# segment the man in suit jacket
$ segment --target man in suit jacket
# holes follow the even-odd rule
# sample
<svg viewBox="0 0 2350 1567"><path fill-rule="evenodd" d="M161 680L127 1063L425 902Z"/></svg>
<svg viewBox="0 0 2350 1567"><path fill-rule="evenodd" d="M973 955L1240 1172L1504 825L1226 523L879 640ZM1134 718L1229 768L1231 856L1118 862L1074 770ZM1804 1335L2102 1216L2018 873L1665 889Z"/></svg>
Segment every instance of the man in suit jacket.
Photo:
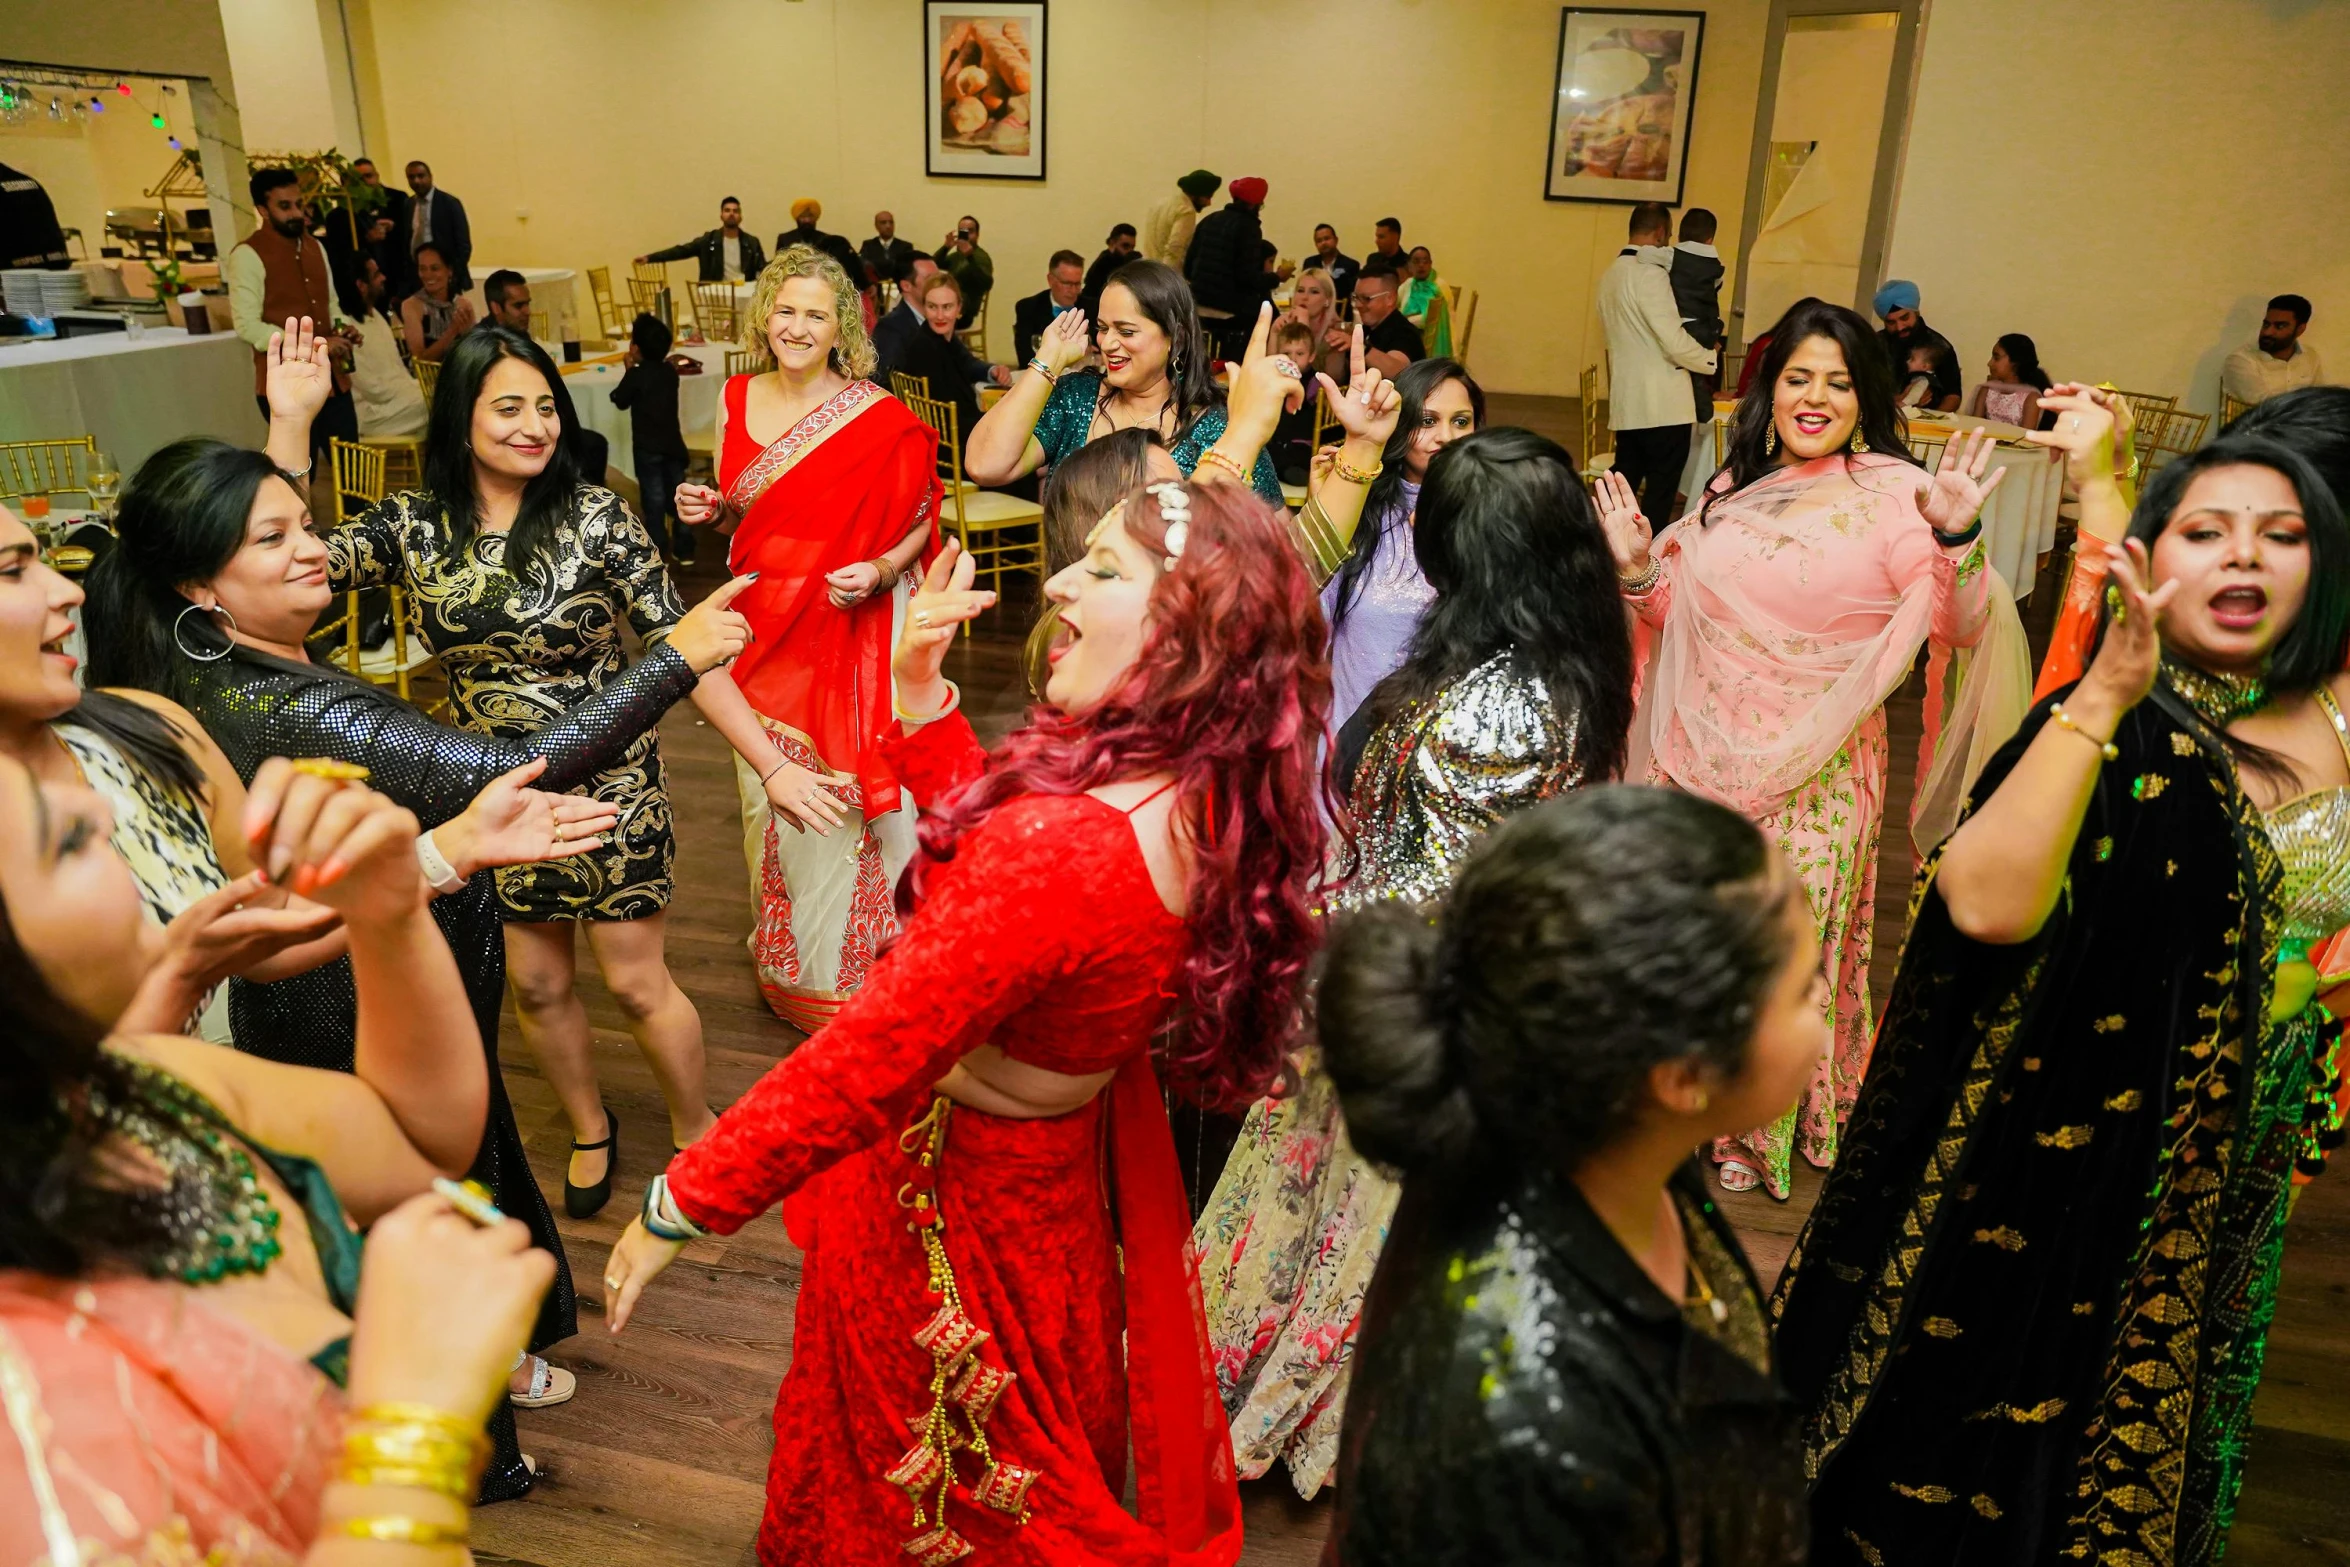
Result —
<svg viewBox="0 0 2350 1567"><path fill-rule="evenodd" d="M1672 521L1679 476L1688 456L1694 416L1690 373L1712 373L1717 363L1714 349L1697 341L1683 326L1671 279L1671 215L1660 202L1641 202L1631 208L1627 244L1600 279L1597 301L1610 355L1609 420L1614 437L1613 467L1629 481L1652 528L1661 529Z"/></svg>
<svg viewBox="0 0 2350 1567"><path fill-rule="evenodd" d="M918 334L930 330L919 306L921 286L926 277L940 269L929 256L917 254L908 264L908 269L900 284L900 302L878 320L870 336L876 353L876 367L870 379L888 390L891 372L905 367L908 348Z"/></svg>
<svg viewBox="0 0 2350 1567"><path fill-rule="evenodd" d="M731 195L721 199L720 226L684 243L634 258L640 264L690 259L697 261L699 282L756 280L765 265L766 257L758 239L744 229L739 199Z"/></svg>
<svg viewBox="0 0 2350 1567"><path fill-rule="evenodd" d="M791 211L796 226L779 234L774 248L778 254L795 245L807 246L835 260L842 268L852 287L861 292L871 286L857 252L844 237L823 231L817 226L822 212L821 204L813 198L801 198L792 202Z"/></svg>
<svg viewBox="0 0 2350 1567"><path fill-rule="evenodd" d="M909 242L896 236L894 214L885 210L874 214L875 234L863 242L857 255L873 280L902 282L909 276L910 268L918 253Z"/></svg>
<svg viewBox="0 0 2350 1567"><path fill-rule="evenodd" d="M385 185L373 159L363 157L352 161L352 173L365 185L377 193L377 204L370 208L367 221L361 223L361 239L367 252L374 256L383 273L395 313L398 301L414 290L414 280L407 275L411 257L407 241L411 200L407 193Z"/></svg>
<svg viewBox="0 0 2350 1567"><path fill-rule="evenodd" d="M430 166L419 159L406 165L406 178L413 195L406 216L404 233L398 236L413 272L413 255L419 247L430 242L444 255L454 275L452 289L461 294L473 286L470 272L471 242L467 216L460 200L435 186Z"/></svg>
<svg viewBox="0 0 2350 1567"><path fill-rule="evenodd" d="M1033 355L1038 338L1058 315L1079 305L1085 278L1084 260L1073 250L1056 250L1048 262L1047 289L1018 301L1014 312L1015 362L1024 366Z"/></svg>

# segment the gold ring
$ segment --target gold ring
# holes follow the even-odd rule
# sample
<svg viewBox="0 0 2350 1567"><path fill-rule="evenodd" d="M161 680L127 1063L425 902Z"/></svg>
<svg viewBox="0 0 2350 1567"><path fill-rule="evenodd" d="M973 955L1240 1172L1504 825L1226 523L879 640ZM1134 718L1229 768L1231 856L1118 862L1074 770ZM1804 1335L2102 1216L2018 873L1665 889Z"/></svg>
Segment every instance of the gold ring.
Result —
<svg viewBox="0 0 2350 1567"><path fill-rule="evenodd" d="M295 772L338 782L365 782L371 775L369 769L363 765L332 758L304 758L294 760L291 765Z"/></svg>
<svg viewBox="0 0 2350 1567"><path fill-rule="evenodd" d="M927 611L917 612L914 618L917 627L928 628L931 623L931 615Z"/></svg>

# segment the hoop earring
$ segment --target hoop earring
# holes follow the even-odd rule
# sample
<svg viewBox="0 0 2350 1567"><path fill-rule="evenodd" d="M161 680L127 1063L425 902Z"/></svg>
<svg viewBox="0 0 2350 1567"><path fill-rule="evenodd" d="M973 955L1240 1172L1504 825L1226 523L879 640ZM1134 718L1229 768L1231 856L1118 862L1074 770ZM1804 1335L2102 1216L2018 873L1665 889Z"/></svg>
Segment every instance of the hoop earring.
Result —
<svg viewBox="0 0 2350 1567"><path fill-rule="evenodd" d="M1766 426L1765 449L1765 456L1775 455L1778 445L1775 421Z"/></svg>
<svg viewBox="0 0 2350 1567"><path fill-rule="evenodd" d="M1867 453L1870 449L1865 438L1865 434L1856 427L1850 446L1850 451L1855 455Z"/></svg>
<svg viewBox="0 0 2350 1567"><path fill-rule="evenodd" d="M218 661L228 656L230 649L226 646L209 654L190 649L182 638L182 627L188 615L199 611L209 614L216 614L228 620L230 631L237 629L233 614L218 605L206 606L191 602L174 620L172 635L175 646L182 655L194 661L209 663Z"/></svg>

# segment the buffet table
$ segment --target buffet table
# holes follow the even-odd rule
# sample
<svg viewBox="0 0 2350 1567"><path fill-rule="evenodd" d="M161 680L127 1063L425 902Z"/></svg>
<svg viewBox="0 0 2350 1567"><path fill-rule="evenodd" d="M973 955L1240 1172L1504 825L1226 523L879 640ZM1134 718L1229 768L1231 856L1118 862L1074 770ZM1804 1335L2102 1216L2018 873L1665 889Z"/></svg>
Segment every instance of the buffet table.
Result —
<svg viewBox="0 0 2350 1567"><path fill-rule="evenodd" d="M187 436L212 436L246 446L258 446L266 432L254 399L254 359L251 347L231 333L192 336L179 328L151 328L135 339L119 332L56 340L0 341L0 439L20 440L89 435L117 458L126 476L161 446Z"/></svg>
<svg viewBox="0 0 2350 1567"><path fill-rule="evenodd" d="M1983 538L1987 563L2002 574L2019 600L2033 591L2039 559L2054 548L2063 479L2062 459L2054 450L2025 443L2020 427L1961 415L1905 410L1910 445L1931 469L1948 443L1961 431L1980 428L1999 440L1991 455L1991 470L2010 470L1986 503ZM1735 402L1716 402L1714 420L1694 432L1691 457L1681 482L1687 505L1694 511L1722 459Z"/></svg>

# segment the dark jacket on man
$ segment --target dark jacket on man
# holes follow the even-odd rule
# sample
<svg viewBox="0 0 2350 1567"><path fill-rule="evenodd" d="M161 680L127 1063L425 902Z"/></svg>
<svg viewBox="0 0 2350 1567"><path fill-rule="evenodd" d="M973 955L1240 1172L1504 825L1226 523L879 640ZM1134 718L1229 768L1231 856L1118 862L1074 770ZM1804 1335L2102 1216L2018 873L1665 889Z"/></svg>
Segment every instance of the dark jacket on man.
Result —
<svg viewBox="0 0 2350 1567"><path fill-rule="evenodd" d="M1668 272L1684 329L1699 343L1718 350L1722 343L1724 327L1719 295L1726 269L1710 244L1698 251L1676 244ZM1696 423L1702 425L1711 420L1713 392L1720 380L1718 372L1690 372L1694 391Z"/></svg>
<svg viewBox="0 0 2350 1567"><path fill-rule="evenodd" d="M1301 263L1301 269L1318 267L1327 272L1332 280L1337 300L1344 302L1350 300L1353 283L1361 272L1361 262L1341 252L1336 253L1325 262L1316 251Z"/></svg>
<svg viewBox="0 0 2350 1567"><path fill-rule="evenodd" d="M1948 339L1928 325L1921 316L1908 334L1896 334L1889 329L1880 329L1879 338L1885 350L1897 394L1912 379L1907 360L1914 348L1927 343L1938 344L1943 352L1932 376L1933 399L1937 402L1963 396L1963 379L1955 351Z"/></svg>
<svg viewBox="0 0 2350 1567"><path fill-rule="evenodd" d="M1090 321L1098 320L1100 299L1109 279L1122 267L1141 258L1138 252L1121 253L1105 248L1095 259L1089 268L1081 289L1079 307L1085 311ZM1021 355L1023 363L1027 356Z"/></svg>
<svg viewBox="0 0 2350 1567"><path fill-rule="evenodd" d="M778 255L794 245L806 245L834 259L842 268L852 287L861 291L869 286L869 280L855 248L842 236L830 234L809 225L797 226L778 235L775 250Z"/></svg>
<svg viewBox="0 0 2350 1567"><path fill-rule="evenodd" d="M925 395L953 406L957 411L956 443L958 451L980 416L975 385L987 377L988 366L956 339L941 336L924 324L923 328L905 343L894 370L926 382Z"/></svg>
<svg viewBox="0 0 2350 1567"><path fill-rule="evenodd" d="M1033 355L1038 339L1055 318L1066 308L1083 308L1082 298L1077 306L1063 307L1055 304L1049 288L1016 302L1014 322L1015 365L1025 365Z"/></svg>
<svg viewBox="0 0 2350 1567"><path fill-rule="evenodd" d="M908 348L917 334L929 332L927 321L908 299L901 297L900 302L878 320L870 336L876 355L876 366L872 379L886 390L891 388L890 376L893 371L904 369Z"/></svg>
<svg viewBox="0 0 2350 1567"><path fill-rule="evenodd" d="M454 275L453 293L468 292L474 284L469 269L472 251L469 224L464 207L458 199L436 187L421 197L413 197L401 208L400 225L394 236L403 253L410 257L409 276L414 276L413 253L415 246L415 207L419 201L430 203L429 223L432 243L446 259Z"/></svg>
<svg viewBox="0 0 2350 1567"><path fill-rule="evenodd" d="M1238 317L1252 316L1272 291L1274 276L1265 270L1260 208L1235 200L1198 222L1184 268L1198 306Z"/></svg>
<svg viewBox="0 0 2350 1567"><path fill-rule="evenodd" d="M885 242L877 234L867 238L860 247L857 254L868 275L875 281L904 281L918 252L907 240L896 236Z"/></svg>
<svg viewBox="0 0 2350 1567"><path fill-rule="evenodd" d="M648 254L647 261L657 263L690 259L697 262L699 282L724 282L724 229L714 228L694 239ZM766 255L759 241L746 229L738 232L742 278L747 281L756 279L766 264Z"/></svg>

